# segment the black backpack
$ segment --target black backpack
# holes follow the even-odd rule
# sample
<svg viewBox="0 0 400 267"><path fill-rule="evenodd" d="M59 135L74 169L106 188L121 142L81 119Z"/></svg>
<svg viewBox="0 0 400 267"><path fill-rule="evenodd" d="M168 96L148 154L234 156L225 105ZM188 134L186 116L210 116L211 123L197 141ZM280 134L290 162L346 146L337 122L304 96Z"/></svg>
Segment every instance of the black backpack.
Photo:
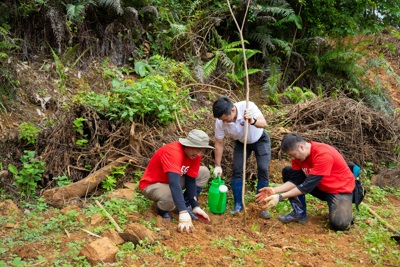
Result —
<svg viewBox="0 0 400 267"><path fill-rule="evenodd" d="M354 176L356 181L354 190L353 191L353 195L352 204L353 202L356 206L356 209L359 210L359 205L362 201L364 198L366 194L366 190L363 185L360 176L361 170L359 166L353 163L347 163Z"/></svg>

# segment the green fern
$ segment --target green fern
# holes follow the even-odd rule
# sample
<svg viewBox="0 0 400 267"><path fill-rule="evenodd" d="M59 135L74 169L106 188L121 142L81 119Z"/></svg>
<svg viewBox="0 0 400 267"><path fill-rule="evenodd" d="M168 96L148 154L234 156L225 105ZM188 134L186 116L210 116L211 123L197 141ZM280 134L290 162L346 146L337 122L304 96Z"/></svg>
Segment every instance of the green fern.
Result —
<svg viewBox="0 0 400 267"><path fill-rule="evenodd" d="M295 86L296 87L289 88L282 93L281 95L284 96L288 96L290 100L294 103L304 102L311 99L316 97L316 96L311 90L306 88L302 88Z"/></svg>
<svg viewBox="0 0 400 267"><path fill-rule="evenodd" d="M291 43L287 40L281 39L275 35L276 32L284 32L290 30L286 24L295 24L296 28L301 29L301 18L295 14L293 9L290 6L288 2L279 0L275 0L271 1L258 1L256 5L250 6L254 21L248 26L252 29L246 39L253 40L260 45L260 49L265 57L275 51L283 51L286 56L289 56L291 52Z"/></svg>
<svg viewBox="0 0 400 267"><path fill-rule="evenodd" d="M394 112L393 103L391 99L387 94L387 93L381 90L364 90L363 93L365 100L373 109L381 111L387 114L392 115Z"/></svg>
<svg viewBox="0 0 400 267"><path fill-rule="evenodd" d="M194 13L192 12L195 12L203 1L200 0L196 0L192 2L189 9L188 14L190 15Z"/></svg>
<svg viewBox="0 0 400 267"><path fill-rule="evenodd" d="M206 77L210 75L216 70L219 63L225 72L227 77L236 83L243 84L245 83L241 80L247 75L244 69L244 60L243 51L241 47L241 41L235 41L231 43L221 39L218 39L218 42L222 45L220 49L214 51L215 56L210 60L203 65L203 67ZM260 51L251 49L245 49L245 55L247 60L256 54L261 52ZM249 69L248 72L249 75L262 71L259 69ZM248 43L246 40L243 42Z"/></svg>
<svg viewBox="0 0 400 267"><path fill-rule="evenodd" d="M281 16L286 18L295 13L294 12L294 11L286 1L273 0L274 1L261 1L258 5L257 7L259 8L260 14L261 15L267 14L273 16Z"/></svg>
<svg viewBox="0 0 400 267"><path fill-rule="evenodd" d="M67 15L69 19L70 20L76 22L82 22L84 18L85 12L85 8L86 8L84 4L80 3L81 4L68 4L66 8L67 8Z"/></svg>
<svg viewBox="0 0 400 267"><path fill-rule="evenodd" d="M207 78L210 74L216 70L218 61L219 61L219 57L220 53L218 50L215 54L214 58L213 58L209 61L204 64L203 67L204 73L204 77Z"/></svg>

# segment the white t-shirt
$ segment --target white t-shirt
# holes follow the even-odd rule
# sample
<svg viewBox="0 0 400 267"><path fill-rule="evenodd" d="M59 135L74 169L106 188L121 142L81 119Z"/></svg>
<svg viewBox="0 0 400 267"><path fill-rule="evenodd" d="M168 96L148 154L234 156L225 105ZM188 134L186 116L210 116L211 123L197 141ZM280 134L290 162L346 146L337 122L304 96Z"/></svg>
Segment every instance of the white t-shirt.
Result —
<svg viewBox="0 0 400 267"><path fill-rule="evenodd" d="M223 139L227 133L231 134L234 139L244 143L245 131L245 125L244 112L246 108L246 101L242 101L233 104L237 109L237 117L235 122L227 123L224 124L222 120L216 119L215 128L215 139ZM251 144L257 142L260 138L264 130L263 128L258 128L252 125L248 124L249 129L247 139L247 144ZM248 107L252 114L255 118L262 114L258 107L254 103L249 101Z"/></svg>

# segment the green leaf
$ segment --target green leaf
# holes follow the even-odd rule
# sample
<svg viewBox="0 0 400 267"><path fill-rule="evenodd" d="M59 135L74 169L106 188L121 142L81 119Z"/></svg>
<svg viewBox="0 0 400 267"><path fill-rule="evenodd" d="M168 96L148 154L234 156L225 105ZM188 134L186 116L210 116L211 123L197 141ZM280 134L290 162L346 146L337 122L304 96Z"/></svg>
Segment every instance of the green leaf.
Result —
<svg viewBox="0 0 400 267"><path fill-rule="evenodd" d="M18 175L18 171L17 167L11 164L8 165L8 170L14 175Z"/></svg>

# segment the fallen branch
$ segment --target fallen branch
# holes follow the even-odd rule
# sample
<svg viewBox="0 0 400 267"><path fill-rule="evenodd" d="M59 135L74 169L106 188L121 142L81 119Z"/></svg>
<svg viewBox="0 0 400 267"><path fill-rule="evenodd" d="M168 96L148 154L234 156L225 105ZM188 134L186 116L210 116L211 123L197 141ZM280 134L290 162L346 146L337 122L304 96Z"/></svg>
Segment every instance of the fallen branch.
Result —
<svg viewBox="0 0 400 267"><path fill-rule="evenodd" d="M64 229L65 232L68 238L70 237L70 234L67 229Z"/></svg>
<svg viewBox="0 0 400 267"><path fill-rule="evenodd" d="M92 190L98 186L106 177L110 175L112 168L118 166L127 162L128 157L124 156L107 165L95 172L89 175L85 178L75 183L60 187L51 189L44 191L42 196L45 200L47 204L56 207L61 207L68 203L70 200L78 198L85 195Z"/></svg>
<svg viewBox="0 0 400 267"><path fill-rule="evenodd" d="M102 238L102 237L98 235L93 233L86 229L80 229L83 231L89 234L90 235L91 235L98 238Z"/></svg>

